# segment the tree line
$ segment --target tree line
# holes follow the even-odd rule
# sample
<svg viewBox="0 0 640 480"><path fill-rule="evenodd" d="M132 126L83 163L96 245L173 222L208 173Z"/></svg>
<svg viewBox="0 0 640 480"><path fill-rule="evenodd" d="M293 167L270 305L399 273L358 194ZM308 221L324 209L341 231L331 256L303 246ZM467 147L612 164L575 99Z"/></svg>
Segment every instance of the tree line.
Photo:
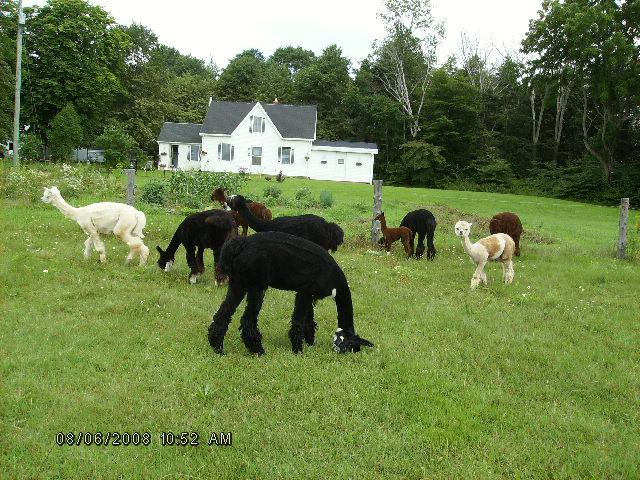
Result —
<svg viewBox="0 0 640 480"><path fill-rule="evenodd" d="M318 109L317 138L377 142L376 177L395 184L448 188L509 191L611 203L626 195L640 201L639 115L640 3L636 0L544 0L518 52L496 58L471 39L463 37L458 54L437 65L436 48L445 31L431 13L429 0L386 0L379 15L386 28L384 37L372 40L371 54L355 66L337 44L327 46L319 55L300 47L284 46L267 56L256 48L238 53L224 69L161 44L154 33L140 24L118 25L108 12L83 0L49 0L44 6L28 9L24 42L22 122L30 126L23 148L37 150L45 143L57 157L75 145L103 146L111 163L125 162L124 153L134 151L138 157L155 156L157 135L164 121L201 123L211 96L221 100L316 104ZM15 58L16 1L9 0L0 5L0 134L5 139L11 136ZM66 140L61 150L53 148Z"/></svg>

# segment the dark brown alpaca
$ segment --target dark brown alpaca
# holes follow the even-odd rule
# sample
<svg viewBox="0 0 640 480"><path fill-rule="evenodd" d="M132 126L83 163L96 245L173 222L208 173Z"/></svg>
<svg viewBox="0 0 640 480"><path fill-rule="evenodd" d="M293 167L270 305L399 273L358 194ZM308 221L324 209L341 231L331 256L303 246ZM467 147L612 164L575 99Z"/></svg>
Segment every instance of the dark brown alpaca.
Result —
<svg viewBox="0 0 640 480"><path fill-rule="evenodd" d="M520 257L520 246L519 244L521 235L523 231L522 223L516 214L509 212L503 212L495 215L491 220L489 226L491 234L500 233L504 233L510 236L515 241L515 255Z"/></svg>
<svg viewBox="0 0 640 480"><path fill-rule="evenodd" d="M253 214L256 217L263 220L272 220L272 213L266 206L258 202L248 202L247 205L249 209ZM219 187L214 190L211 195L212 201L218 201L225 209L229 209L228 204L227 206L225 193L223 188ZM229 212L233 217L237 225L242 228L242 235L247 236L248 225L247 221L236 211L230 210Z"/></svg>
<svg viewBox="0 0 640 480"><path fill-rule="evenodd" d="M412 231L408 227L388 228L387 226L384 211L375 217L375 220L379 220L381 224L381 227L384 239L385 248L387 252L389 252L393 243L398 240L401 239L407 258L411 257L413 254L413 250L411 245Z"/></svg>

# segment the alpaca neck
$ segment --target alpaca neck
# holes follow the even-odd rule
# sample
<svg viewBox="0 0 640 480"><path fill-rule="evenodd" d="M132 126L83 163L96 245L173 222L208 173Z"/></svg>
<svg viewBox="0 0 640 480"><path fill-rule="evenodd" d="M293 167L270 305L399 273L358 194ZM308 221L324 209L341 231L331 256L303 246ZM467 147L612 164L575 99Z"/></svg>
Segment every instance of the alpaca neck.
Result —
<svg viewBox="0 0 640 480"><path fill-rule="evenodd" d="M468 236L465 235L463 238L463 246L466 252L471 256L472 256L472 244Z"/></svg>
<svg viewBox="0 0 640 480"><path fill-rule="evenodd" d="M338 327L350 333L355 333L353 314L353 307L351 293L346 278L342 273L343 279L342 285L336 289L335 303L336 303L338 322Z"/></svg>
<svg viewBox="0 0 640 480"><path fill-rule="evenodd" d="M250 227L257 232L268 231L270 222L257 218L249 209L246 202L242 202L238 207L238 211L242 216Z"/></svg>
<svg viewBox="0 0 640 480"><path fill-rule="evenodd" d="M388 229L387 228L386 218L383 216L379 219L381 225L381 229L383 232Z"/></svg>
<svg viewBox="0 0 640 480"><path fill-rule="evenodd" d="M75 220L77 218L77 214L79 209L74 207L69 204L60 196L54 196L51 203L64 215L67 217Z"/></svg>

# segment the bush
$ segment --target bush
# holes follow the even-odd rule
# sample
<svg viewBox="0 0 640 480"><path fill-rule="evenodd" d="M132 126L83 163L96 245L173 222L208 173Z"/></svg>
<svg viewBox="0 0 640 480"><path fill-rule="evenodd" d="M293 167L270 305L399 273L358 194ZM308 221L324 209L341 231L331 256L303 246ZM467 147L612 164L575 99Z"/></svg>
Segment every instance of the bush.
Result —
<svg viewBox="0 0 640 480"><path fill-rule="evenodd" d="M328 191L322 191L320 194L319 201L320 199L320 204L323 208L327 208L331 207L334 203L334 201L332 193Z"/></svg>
<svg viewBox="0 0 640 480"><path fill-rule="evenodd" d="M31 133L33 134L25 134L21 137L20 146L20 155L23 160L32 161L39 160L43 158L43 143L41 139L38 135Z"/></svg>
<svg viewBox="0 0 640 480"><path fill-rule="evenodd" d="M167 198L167 187L166 183L154 181L144 185L140 199L145 203L157 205L161 206L165 205Z"/></svg>
<svg viewBox="0 0 640 480"><path fill-rule="evenodd" d="M302 187L295 192L295 199L300 201L303 200L307 200L311 196L311 192L309 188L306 187Z"/></svg>
<svg viewBox="0 0 640 480"><path fill-rule="evenodd" d="M169 200L175 204L180 204L194 208L198 208L211 203L210 195L215 188L220 187L224 188L226 191L235 192L239 191L246 181L246 177L233 173L203 172L187 172L177 171L172 173L168 183L168 188Z"/></svg>
<svg viewBox="0 0 640 480"><path fill-rule="evenodd" d="M263 196L268 199L272 199L276 200L280 198L282 194L282 192L278 187L274 186L266 187L263 193Z"/></svg>
<svg viewBox="0 0 640 480"><path fill-rule="evenodd" d="M0 197L37 202L41 197L44 186L58 186L64 198L74 198L81 194L89 194L99 197L107 197L111 199L124 198L122 186L122 179L103 174L96 166L79 164L75 166L67 164L58 165L54 164L45 165L39 164L35 165L22 165L18 168L5 169L0 180Z"/></svg>
<svg viewBox="0 0 640 480"><path fill-rule="evenodd" d="M105 163L111 167L128 167L131 161L130 154L137 158L140 153L140 149L134 139L126 132L122 126L118 125L109 125L104 131L95 141L97 147L105 150Z"/></svg>
<svg viewBox="0 0 640 480"><path fill-rule="evenodd" d="M54 117L48 137L52 160L63 161L70 161L74 149L78 147L81 143L83 138L83 132L79 117L75 109L72 104L68 104Z"/></svg>

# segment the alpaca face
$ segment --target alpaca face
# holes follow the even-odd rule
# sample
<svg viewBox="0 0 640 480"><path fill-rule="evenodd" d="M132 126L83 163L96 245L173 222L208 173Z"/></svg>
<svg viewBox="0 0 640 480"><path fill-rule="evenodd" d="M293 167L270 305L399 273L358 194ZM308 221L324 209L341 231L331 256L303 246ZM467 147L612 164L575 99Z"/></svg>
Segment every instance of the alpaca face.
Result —
<svg viewBox="0 0 640 480"><path fill-rule="evenodd" d="M470 234L472 223L471 223L464 221L458 221L455 225L455 232L457 236L462 237L468 237Z"/></svg>
<svg viewBox="0 0 640 480"><path fill-rule="evenodd" d="M337 353L359 352L362 346L374 347L373 343L354 334L346 331L338 327L334 336L333 343L333 350Z"/></svg>
<svg viewBox="0 0 640 480"><path fill-rule="evenodd" d="M240 195L232 195L226 198L226 202L227 208L234 210L238 210L239 207L241 203L245 202L245 198Z"/></svg>
<svg viewBox="0 0 640 480"><path fill-rule="evenodd" d="M160 268L166 272L168 272L172 269L175 259L173 258L167 258L166 256L166 252L162 250L159 246L155 247L160 254L160 258L159 258L157 263L159 267Z"/></svg>
<svg viewBox="0 0 640 480"><path fill-rule="evenodd" d="M54 186L50 188L44 187L43 196L41 197L41 201L45 203L51 203L53 199L56 195L60 195L60 193L58 188Z"/></svg>

